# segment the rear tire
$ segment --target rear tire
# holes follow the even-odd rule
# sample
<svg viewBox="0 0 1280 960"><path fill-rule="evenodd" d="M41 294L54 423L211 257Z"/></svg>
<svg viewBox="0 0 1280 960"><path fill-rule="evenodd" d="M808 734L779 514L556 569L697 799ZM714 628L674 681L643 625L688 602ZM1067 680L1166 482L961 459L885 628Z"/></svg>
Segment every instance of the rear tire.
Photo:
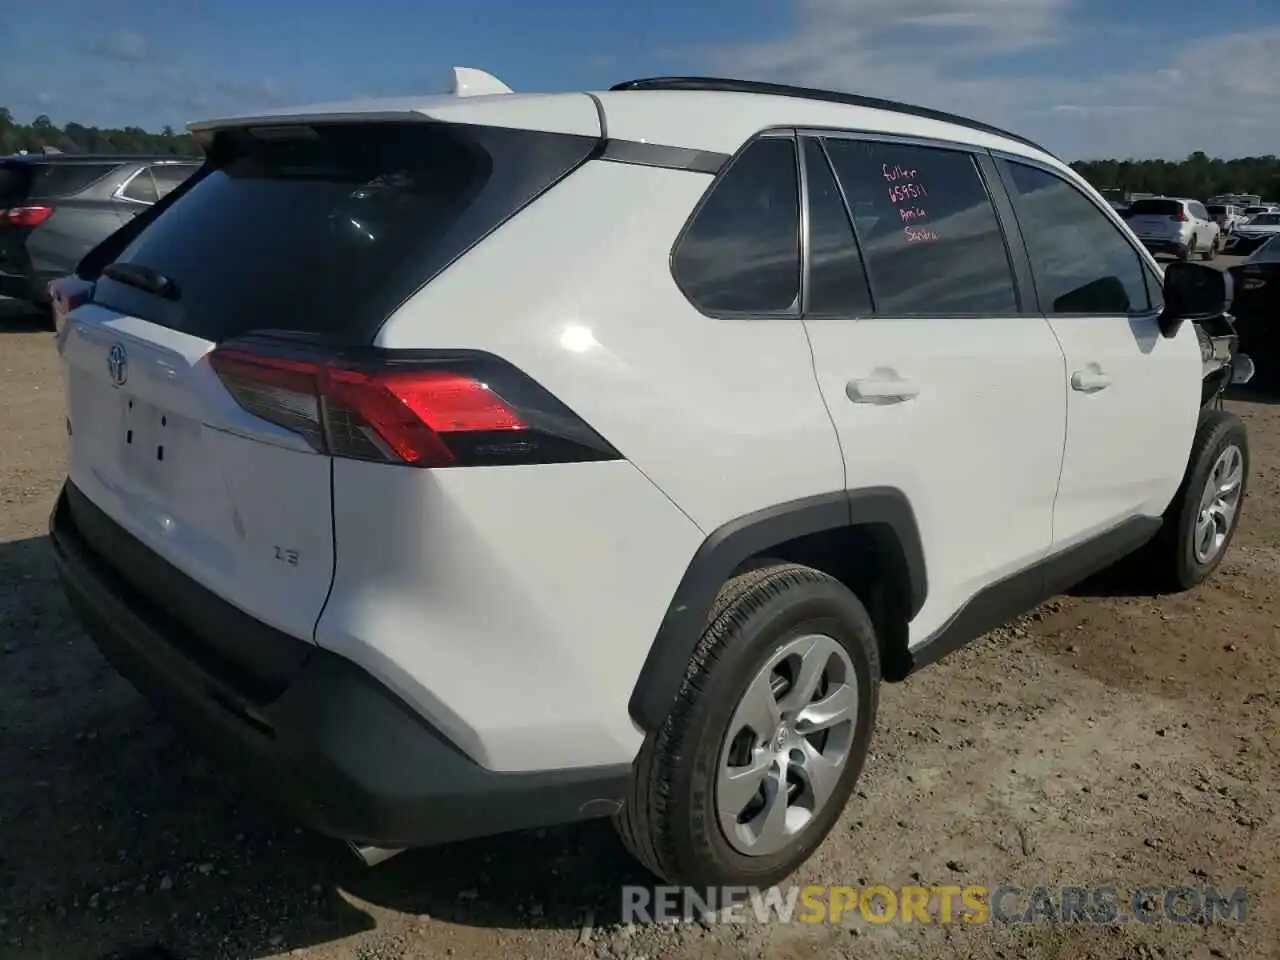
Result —
<svg viewBox="0 0 1280 960"><path fill-rule="evenodd" d="M1208 250L1201 255L1201 259L1206 262L1214 260L1217 254L1218 244L1218 240L1215 238L1210 244Z"/></svg>
<svg viewBox="0 0 1280 960"><path fill-rule="evenodd" d="M1194 239L1187 244L1179 248L1176 253L1177 260L1186 261L1190 260L1195 248L1195 243Z"/></svg>
<svg viewBox="0 0 1280 960"><path fill-rule="evenodd" d="M1235 415L1219 410L1207 410L1202 414L1183 481L1164 515L1162 528L1144 552L1157 589L1173 592L1189 590L1206 580L1220 565L1238 527L1247 489L1249 466L1248 436L1243 422Z"/></svg>
<svg viewBox="0 0 1280 960"><path fill-rule="evenodd" d="M786 878L811 856L837 822L863 766L873 731L878 701L880 658L874 628L862 603L841 583L813 568L784 563L753 570L730 579L722 588L701 639L690 660L685 681L662 728L647 737L636 760L630 795L614 822L622 842L647 869L667 883L694 887L747 886L764 889Z"/></svg>

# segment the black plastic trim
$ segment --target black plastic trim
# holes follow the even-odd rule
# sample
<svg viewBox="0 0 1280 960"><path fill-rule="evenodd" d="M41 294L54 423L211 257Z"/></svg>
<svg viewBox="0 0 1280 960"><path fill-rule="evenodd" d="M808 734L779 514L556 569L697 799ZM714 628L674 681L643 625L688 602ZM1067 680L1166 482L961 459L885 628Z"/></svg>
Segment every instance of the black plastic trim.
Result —
<svg viewBox="0 0 1280 960"><path fill-rule="evenodd" d="M886 679L899 680L922 667L937 661L990 631L1031 610L1137 550L1153 538L1163 524L1160 518L1139 517L1133 518L1090 540L1055 554L1026 569L988 586L973 597L937 632L905 655L902 663L890 665L885 674Z"/></svg>
<svg viewBox="0 0 1280 960"><path fill-rule="evenodd" d="M1024 137L992 125L963 116L897 101L849 93L768 82L706 77L659 77L626 81L610 87L611 91L638 91L653 90L744 93L799 98L881 110L944 122L994 135L1023 144L1048 155L1054 155L1041 145Z"/></svg>
<svg viewBox="0 0 1280 960"><path fill-rule="evenodd" d="M50 525L55 563L65 593L94 642L120 674L267 798L281 803L296 818L324 835L365 845L396 848L427 845L588 819L616 813L628 791L630 764L528 773L498 773L481 767L455 747L436 728L355 663L301 640L292 640L306 662L287 687L268 703L256 702L194 657L180 625L154 611L169 602L164 582L151 585L159 594L145 597L127 589L85 541L70 518L65 493L58 500Z"/></svg>
<svg viewBox="0 0 1280 960"><path fill-rule="evenodd" d="M164 628L166 632L180 639L185 655L200 663L203 669L237 691L237 695L260 705L278 696L306 665L312 646L258 621L195 581L142 543L97 506L68 479L52 515L53 534L58 542L75 545L94 568L96 578Z"/></svg>
<svg viewBox="0 0 1280 960"><path fill-rule="evenodd" d="M923 550L914 513L904 494L894 488L884 487L814 496L768 508L726 523L707 537L688 566L660 626L630 698L629 711L638 724L646 730L657 730L663 723L686 675L687 665L706 624L707 615L722 585L745 561L783 543L804 536L854 526L887 527L902 553L908 574L909 619L920 610L927 594L927 579Z"/></svg>
<svg viewBox="0 0 1280 960"><path fill-rule="evenodd" d="M606 142L599 159L610 162L688 171L714 175L729 161L729 155L718 152L625 140L611 139Z"/></svg>

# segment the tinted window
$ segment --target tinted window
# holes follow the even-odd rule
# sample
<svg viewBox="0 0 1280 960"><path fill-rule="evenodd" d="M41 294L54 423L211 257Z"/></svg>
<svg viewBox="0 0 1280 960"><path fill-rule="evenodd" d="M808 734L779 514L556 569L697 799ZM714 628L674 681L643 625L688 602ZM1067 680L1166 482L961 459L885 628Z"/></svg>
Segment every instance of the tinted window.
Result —
<svg viewBox="0 0 1280 960"><path fill-rule="evenodd" d="M1280 225L1280 214L1268 213L1266 214L1259 214L1252 218L1252 224L1257 225L1265 225L1269 226Z"/></svg>
<svg viewBox="0 0 1280 960"><path fill-rule="evenodd" d="M807 310L811 313L855 316L870 313L871 304L864 267L845 205L819 141L806 137L804 148L808 189L809 219L809 281Z"/></svg>
<svg viewBox="0 0 1280 960"><path fill-rule="evenodd" d="M681 239L672 259L673 276L687 297L702 310L712 313L725 312L774 313L789 310L797 303L800 287L799 202L794 140L768 137L751 144L716 184Z"/></svg>
<svg viewBox="0 0 1280 960"><path fill-rule="evenodd" d="M1182 209L1182 205L1179 201L1164 199L1142 199L1133 202L1130 207L1130 215L1151 215L1170 216L1178 214Z"/></svg>
<svg viewBox="0 0 1280 960"><path fill-rule="evenodd" d="M500 128L417 122L375 122L263 129L260 137L247 130L221 131L209 147L207 166L197 181L168 207L148 210L86 257L85 277L94 278L102 264L114 260L148 267L173 281L181 296L175 304L107 278L98 280L95 301L216 342L255 329L283 329L317 334L346 343L369 343L387 316L433 276L586 159L597 139Z"/></svg>
<svg viewBox="0 0 1280 960"><path fill-rule="evenodd" d="M0 207L20 201L27 196L27 187L31 179L32 173L31 168L25 164L16 163L0 165Z"/></svg>
<svg viewBox="0 0 1280 960"><path fill-rule="evenodd" d="M1222 205L1208 205L1206 208L1209 213L1215 215L1222 215L1228 213L1228 208Z"/></svg>
<svg viewBox="0 0 1280 960"><path fill-rule="evenodd" d="M830 138L825 145L853 212L856 231L867 263L877 314L975 314L1008 313L1018 310L1011 268L999 223L974 159L967 152Z"/></svg>
<svg viewBox="0 0 1280 960"><path fill-rule="evenodd" d="M1017 203L1018 214L1028 251L1031 257L1042 306L1048 313L1085 313L1118 314L1148 309L1149 304L1141 257L1115 224L1076 187L1061 178L1039 168L1011 162L1002 162Z"/></svg>
<svg viewBox="0 0 1280 960"><path fill-rule="evenodd" d="M148 169L144 167L134 176L130 180L123 190L121 194L131 200L146 203L156 203L159 198L155 184Z"/></svg>
<svg viewBox="0 0 1280 960"><path fill-rule="evenodd" d="M194 173L198 166L190 164L166 164L150 167L151 173L159 197L165 196Z"/></svg>
<svg viewBox="0 0 1280 960"><path fill-rule="evenodd" d="M70 196L76 194L116 169L118 164L45 164L37 166L30 192L30 198L57 198Z"/></svg>

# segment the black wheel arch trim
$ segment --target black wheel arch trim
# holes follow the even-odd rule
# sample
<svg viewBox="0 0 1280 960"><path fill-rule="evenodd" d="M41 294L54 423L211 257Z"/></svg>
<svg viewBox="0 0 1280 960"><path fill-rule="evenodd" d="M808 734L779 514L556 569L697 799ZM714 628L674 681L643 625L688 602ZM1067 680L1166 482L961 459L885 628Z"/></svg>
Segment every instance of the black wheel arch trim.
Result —
<svg viewBox="0 0 1280 960"><path fill-rule="evenodd" d="M923 605L927 592L926 566L915 514L905 494L893 487L879 487L828 493L772 506L725 523L707 536L689 564L669 606L642 667L629 702L630 715L644 730L655 731L662 726L684 679L689 661L706 624L707 615L722 585L746 560L800 537L848 527L875 526L888 531L902 555L907 573L908 616L913 618Z"/></svg>

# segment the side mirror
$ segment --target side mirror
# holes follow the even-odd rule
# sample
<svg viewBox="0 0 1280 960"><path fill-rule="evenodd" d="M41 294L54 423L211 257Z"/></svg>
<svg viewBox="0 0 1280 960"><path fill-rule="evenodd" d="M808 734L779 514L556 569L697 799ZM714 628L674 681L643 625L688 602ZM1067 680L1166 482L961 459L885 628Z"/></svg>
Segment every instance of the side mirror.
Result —
<svg viewBox="0 0 1280 960"><path fill-rule="evenodd" d="M1228 311L1232 301L1233 281L1227 272L1193 262L1175 261L1165 268L1163 285L1164 307L1158 319L1161 334L1168 339L1174 337L1184 321L1203 321L1221 316Z"/></svg>

